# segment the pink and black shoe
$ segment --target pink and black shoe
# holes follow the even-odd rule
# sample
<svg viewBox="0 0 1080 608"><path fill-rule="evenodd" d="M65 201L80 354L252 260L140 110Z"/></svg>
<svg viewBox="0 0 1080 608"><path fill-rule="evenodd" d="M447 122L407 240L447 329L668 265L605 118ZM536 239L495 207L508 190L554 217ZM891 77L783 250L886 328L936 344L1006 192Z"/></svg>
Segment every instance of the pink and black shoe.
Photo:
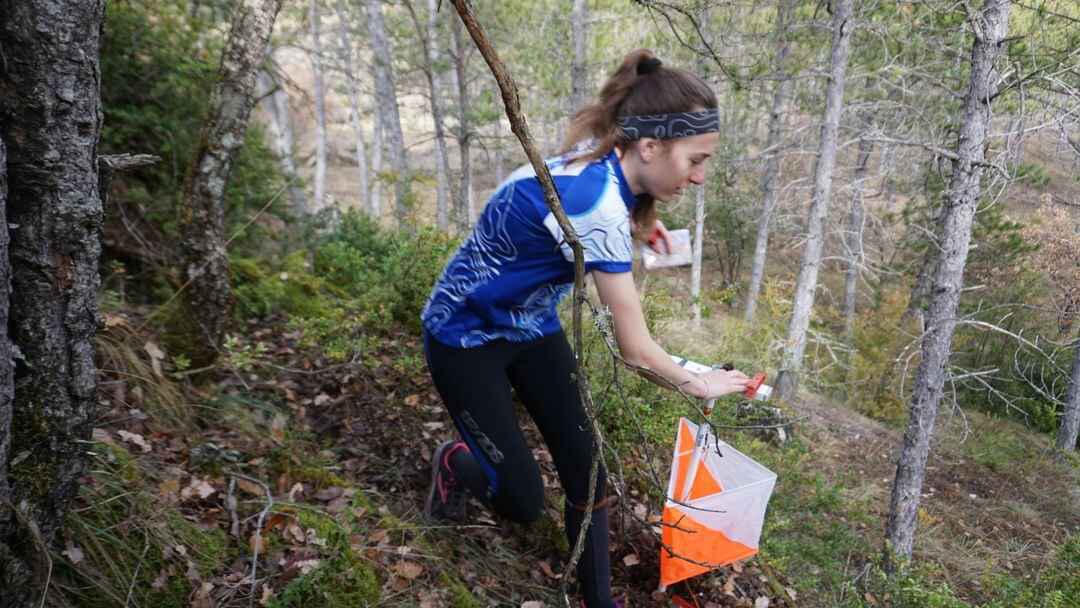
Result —
<svg viewBox="0 0 1080 608"><path fill-rule="evenodd" d="M452 440L440 444L436 449L432 458L432 478L429 492L425 507L425 513L432 518L441 519L460 524L465 522L468 492L463 483L456 477L450 464L450 456L459 449L469 449L462 441Z"/></svg>

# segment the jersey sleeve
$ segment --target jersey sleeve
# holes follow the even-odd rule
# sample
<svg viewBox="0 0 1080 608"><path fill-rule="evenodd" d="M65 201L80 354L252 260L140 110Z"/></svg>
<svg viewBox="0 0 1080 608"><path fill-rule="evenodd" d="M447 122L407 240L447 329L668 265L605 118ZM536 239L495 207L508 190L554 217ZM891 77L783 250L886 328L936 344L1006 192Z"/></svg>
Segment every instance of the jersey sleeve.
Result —
<svg viewBox="0 0 1080 608"><path fill-rule="evenodd" d="M582 243L586 271L597 270L608 272L627 272L631 270L633 254L629 212L615 183L605 180L600 188L590 188L592 194L585 200L575 200L570 196L564 196L564 205L570 222ZM563 232L554 215L549 212L542 222L556 241L563 256L570 262L574 261L573 251L565 241Z"/></svg>

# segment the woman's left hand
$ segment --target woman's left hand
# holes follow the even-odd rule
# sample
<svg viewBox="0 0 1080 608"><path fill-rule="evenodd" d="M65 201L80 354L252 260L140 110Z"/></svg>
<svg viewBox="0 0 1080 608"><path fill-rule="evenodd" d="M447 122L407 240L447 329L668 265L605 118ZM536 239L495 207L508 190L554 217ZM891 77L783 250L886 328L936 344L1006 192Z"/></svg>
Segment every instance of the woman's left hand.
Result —
<svg viewBox="0 0 1080 608"><path fill-rule="evenodd" d="M670 239L670 235L668 231L661 220L656 218L653 231L648 242L650 248L658 254L669 254L672 250Z"/></svg>

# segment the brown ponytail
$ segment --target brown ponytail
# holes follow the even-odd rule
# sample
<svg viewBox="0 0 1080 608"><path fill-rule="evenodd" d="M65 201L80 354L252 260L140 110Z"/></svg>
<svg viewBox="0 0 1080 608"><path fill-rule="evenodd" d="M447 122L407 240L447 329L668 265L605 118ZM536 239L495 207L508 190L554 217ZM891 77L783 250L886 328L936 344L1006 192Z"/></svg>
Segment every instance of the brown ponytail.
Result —
<svg viewBox="0 0 1080 608"><path fill-rule="evenodd" d="M640 49L628 54L604 84L595 103L582 109L572 120L561 152L568 155L590 139L594 143L576 159L594 161L604 157L614 148L625 150L629 142L618 123L616 118L628 116L675 113L716 108L718 104L714 93L708 85L689 71L663 66L650 50ZM648 229L653 225L655 218L655 202L650 198L635 205L633 217L636 226Z"/></svg>

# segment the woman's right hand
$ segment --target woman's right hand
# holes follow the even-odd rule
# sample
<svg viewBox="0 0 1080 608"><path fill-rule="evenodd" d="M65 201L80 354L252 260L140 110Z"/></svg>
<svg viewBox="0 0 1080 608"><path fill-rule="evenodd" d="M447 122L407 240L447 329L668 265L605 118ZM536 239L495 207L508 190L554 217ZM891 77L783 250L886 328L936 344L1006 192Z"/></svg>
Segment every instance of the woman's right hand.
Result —
<svg viewBox="0 0 1080 608"><path fill-rule="evenodd" d="M697 375L706 385L706 394L702 398L706 400L733 393L744 392L750 379L746 374L738 370L731 370L716 369Z"/></svg>

